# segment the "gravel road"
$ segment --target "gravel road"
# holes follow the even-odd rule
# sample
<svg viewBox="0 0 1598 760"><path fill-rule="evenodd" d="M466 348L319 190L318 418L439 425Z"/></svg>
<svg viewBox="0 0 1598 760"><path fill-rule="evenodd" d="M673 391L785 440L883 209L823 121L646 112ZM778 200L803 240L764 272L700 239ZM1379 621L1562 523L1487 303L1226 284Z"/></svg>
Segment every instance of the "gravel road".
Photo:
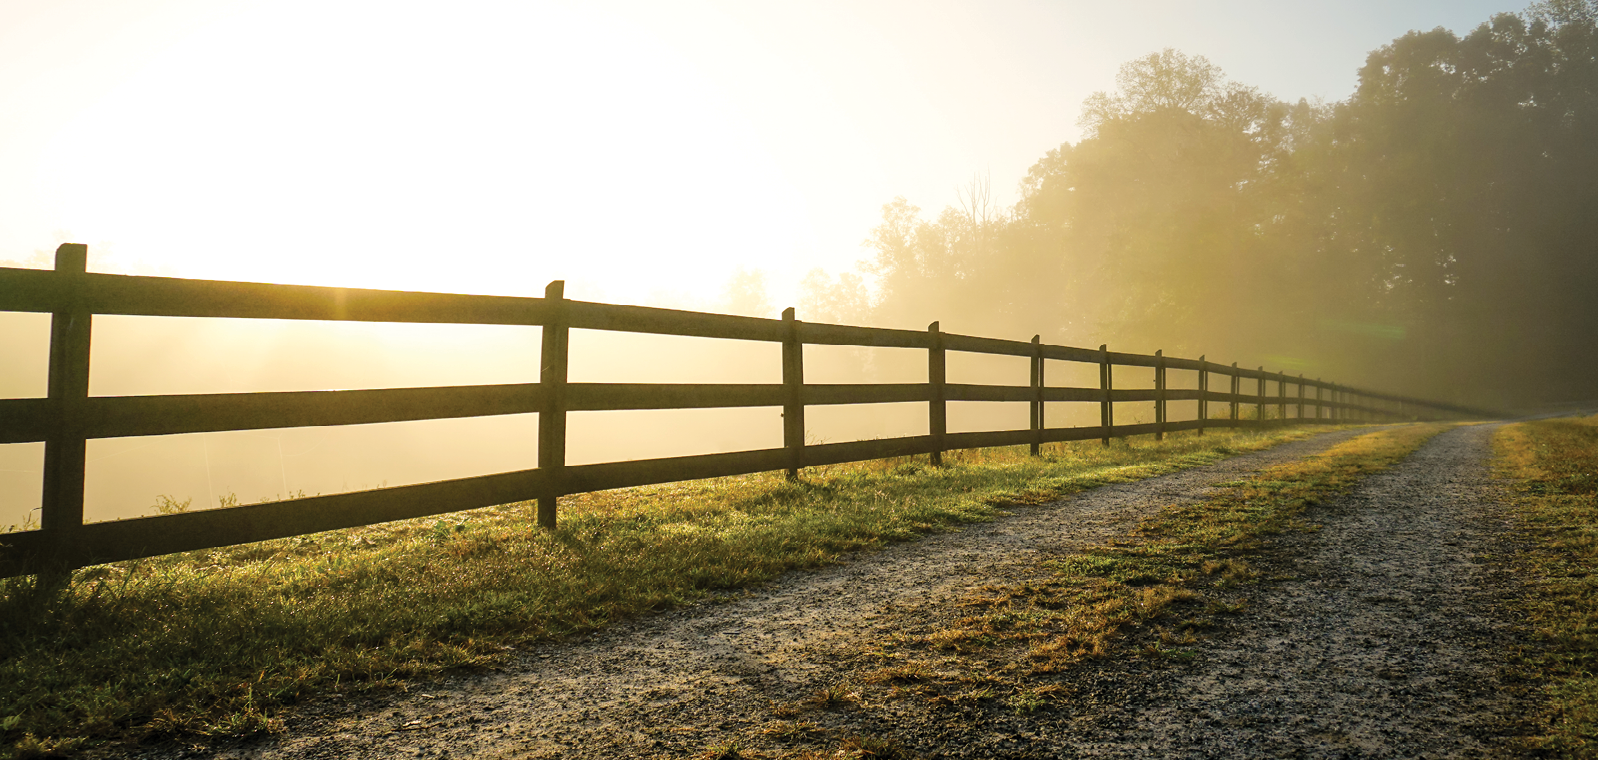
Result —
<svg viewBox="0 0 1598 760"><path fill-rule="evenodd" d="M1519 756L1512 739L1523 728L1515 721L1537 707L1518 681L1504 671L1508 656L1524 639L1510 606L1520 592L1516 579L1490 557L1508 551L1504 495L1488 469L1492 426L1480 425L1444 432L1395 468L1367 479L1355 492L1310 512L1319 532L1284 536L1275 548L1275 570L1293 576L1261 597L1218 638L1202 648L1199 663L1143 681L1128 701L1139 706L1128 715L1079 721L1061 741L1064 756L1196 758L1221 757L1498 758Z"/></svg>
<svg viewBox="0 0 1598 760"><path fill-rule="evenodd" d="M833 735L892 735L905 750L927 757L1503 757L1515 714L1531 708L1503 679L1499 666L1516 639L1503 605L1515 592L1512 580L1483 563L1502 539L1501 500L1485 467L1489 426L1444 432L1398 467L1308 515L1322 530L1285 536L1250 609L1197 646L1198 657L1181 665L1147 665L1137 657L1083 669L1081 689L1067 708L1023 715L1004 707L942 712L902 699L805 717ZM497 672L460 674L378 700L331 697L315 700L289 716L287 733L236 744L141 752L140 757L275 758L595 758L691 755L735 737L749 749L773 753L774 705L795 702L846 677L861 648L1038 558L1107 539L1167 503L1204 498L1217 485L1324 449L1361 432L1340 430L1148 481L1100 488L1054 504L1020 509L998 520L900 545L688 609L639 618L580 640L528 650Z"/></svg>

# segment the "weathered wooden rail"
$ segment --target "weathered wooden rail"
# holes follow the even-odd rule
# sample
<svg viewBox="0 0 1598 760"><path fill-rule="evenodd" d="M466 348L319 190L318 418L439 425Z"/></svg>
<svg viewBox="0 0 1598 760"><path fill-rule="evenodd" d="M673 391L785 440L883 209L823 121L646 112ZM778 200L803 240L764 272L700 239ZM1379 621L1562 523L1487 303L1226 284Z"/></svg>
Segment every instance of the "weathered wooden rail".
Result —
<svg viewBox="0 0 1598 760"><path fill-rule="evenodd" d="M223 546L536 499L540 524L553 529L562 495L649 484L779 470L797 478L800 468L905 455L929 455L936 464L948 450L1042 443L1130 436L1230 426L1488 416L1492 413L1205 361L1050 345L943 333L935 322L925 332L801 322L790 308L777 320L566 300L561 282L551 283L542 299L209 281L87 273L87 246L66 243L57 250L54 271L0 268L0 311L52 313L47 398L0 399L0 443L45 442L44 482L39 529L0 535L0 577ZM500 474L275 502L87 524L83 520L86 441L97 438L391 422L538 412L538 467ZM368 390L106 397L89 396L91 321L94 314L203 318L243 318L541 326L543 334L538 383ZM570 466L565 465L566 415L571 411L783 407L782 448ZM568 383L568 338L571 328L781 343L782 384L660 384ZM803 412L811 405L913 402L928 404L929 434L881 440L806 445ZM927 383L814 384L804 382L804 345L910 348L928 352ZM1032 367L1029 386L958 384L945 381L948 351L1028 357ZM952 401L1024 401L1032 408L1026 430L948 433L945 405ZM1051 387L1045 383L1045 360L1097 364L1100 382L1096 388ZM1049 428L1044 413L1048 402L1097 403L1100 426ZM1115 367L1141 367L1154 372L1154 389L1115 389ZM1154 423L1115 424L1115 403L1154 402ZM1167 403L1197 400L1198 418L1167 422ZM1197 372L1198 389L1169 389L1165 381L1169 370ZM1212 376L1228 378L1226 392L1209 390Z"/></svg>

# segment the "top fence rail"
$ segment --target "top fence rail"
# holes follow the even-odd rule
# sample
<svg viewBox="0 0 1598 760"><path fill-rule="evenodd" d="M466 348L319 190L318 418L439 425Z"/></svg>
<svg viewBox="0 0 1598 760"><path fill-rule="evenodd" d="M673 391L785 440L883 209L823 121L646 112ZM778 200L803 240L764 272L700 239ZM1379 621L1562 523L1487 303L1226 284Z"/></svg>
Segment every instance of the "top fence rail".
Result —
<svg viewBox="0 0 1598 760"><path fill-rule="evenodd" d="M0 577L42 572L537 499L540 524L554 529L559 496L645 484L781 470L796 478L802 468L895 456L926 455L939 464L944 450L1028 444L1035 455L1043 443L1165 433L1216 427L1499 416L1486 411L1208 361L1065 346L944 333L935 322L923 331L802 322L789 308L779 320L567 300L558 281L541 297L509 297L199 280L88 273L86 245L64 244L57 250L55 270L0 269L0 311L51 313L48 395L44 398L0 400L0 443L44 441L46 462L39 529L0 535ZM83 522L86 441L95 438L522 414L539 414L538 466L495 475L110 522ZM92 316L98 315L537 326L544 332L538 383L339 391L103 397L88 396ZM716 408L767 405L783 408L784 445L773 449L572 466L565 465L566 413L587 410ZM568 335L574 329L773 342L782 344L782 384L640 384L567 382ZM805 444L804 411L807 406L896 402L927 403L928 435L817 445ZM822 384L804 382L803 351L806 344L917 349L928 353L926 383ZM945 382L947 351L1030 358L1033 372L1028 386L954 384ZM950 401L1027 402L1031 411L1028 429L949 434L946 409ZM1098 364L1098 387L1062 388L1045 383L1045 360ZM1100 406L1100 426L1050 428L1045 421L1047 403L1090 402ZM1153 424L1116 425L1115 404L1153 401ZM1115 367L1153 369L1154 389L1119 389L1114 385ZM1180 400L1198 402L1198 419L1167 422L1167 403ZM1169 370L1197 372L1198 389L1167 389ZM1209 390L1212 376L1228 377L1226 391Z"/></svg>

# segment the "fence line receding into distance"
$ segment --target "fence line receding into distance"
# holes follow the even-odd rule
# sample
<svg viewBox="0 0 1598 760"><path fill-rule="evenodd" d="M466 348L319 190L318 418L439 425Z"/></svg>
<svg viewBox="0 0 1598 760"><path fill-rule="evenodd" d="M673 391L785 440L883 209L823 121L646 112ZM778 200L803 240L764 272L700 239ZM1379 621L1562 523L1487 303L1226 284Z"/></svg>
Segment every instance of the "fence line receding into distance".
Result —
<svg viewBox="0 0 1598 760"><path fill-rule="evenodd" d="M536 499L540 524L554 528L558 496L608 489L779 470L796 477L800 468L907 455L928 455L935 464L947 450L1028 444L1034 454L1042 443L1130 436L1230 426L1491 416L1486 412L1206 361L1137 354L943 333L934 322L925 332L801 322L789 308L779 320L565 300L561 281L550 284L543 299L228 282L87 273L87 246L66 243L57 250L54 271L0 268L0 311L52 313L47 398L0 399L0 443L45 442L44 481L39 529L0 535L0 577L259 541ZM538 467L518 471L380 489L87 524L82 520L87 439L457 418L538 412ZM92 315L201 317L540 326L543 332L540 376L536 383L363 390L97 397L88 394ZM565 466L566 413L575 411L763 407L783 408L782 448ZM567 382L568 335L571 328L781 343L781 384L640 384ZM929 374L925 383L813 384L804 382L804 345L910 348L927 351ZM809 405L926 402L929 434L878 440L806 444L803 412ZM1028 357L1032 368L1028 387L947 383L944 362L948 351ZM947 433L946 404L952 401L1029 402L1031 412L1028 430ZM1096 364L1100 383L1096 388L1048 387L1044 375L1045 360ZM1046 402L1089 402L1100 406L1100 426L1049 428L1045 418ZM1114 403L1154 402L1154 423L1116 425ZM1152 369L1154 389L1114 389L1115 367ZM1198 419L1168 423L1167 401L1197 400ZM1168 389L1168 370L1198 372L1198 389ZM1227 391L1210 390L1211 376L1228 378ZM1240 416L1240 407L1253 407L1253 421Z"/></svg>

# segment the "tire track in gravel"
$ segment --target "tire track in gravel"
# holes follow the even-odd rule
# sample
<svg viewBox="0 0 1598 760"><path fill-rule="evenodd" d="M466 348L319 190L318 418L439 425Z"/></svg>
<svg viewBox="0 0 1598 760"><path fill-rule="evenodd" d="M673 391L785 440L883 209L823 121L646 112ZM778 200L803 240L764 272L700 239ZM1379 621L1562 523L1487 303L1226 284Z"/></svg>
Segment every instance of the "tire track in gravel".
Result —
<svg viewBox="0 0 1598 760"><path fill-rule="evenodd" d="M1032 566L1039 557L1102 541L1123 532L1165 504L1206 499L1216 484L1239 480L1273 465L1302 458L1366 432L1370 428L1326 433L1173 474L1091 490L1048 505L1018 508L997 520L888 547L822 570L791 574L761 588L725 596L715 602L623 622L577 642L553 643L529 650L495 673L456 675L383 700L318 699L289 716L287 733L238 744L143 753L144 757L305 758L481 757L486 758L604 758L695 753L720 738L746 732L767 720L771 703L797 700L831 683L839 674L839 655L881 638L883 623L908 609L950 601L973 588L1005 576L1008 568Z"/></svg>
<svg viewBox="0 0 1598 760"><path fill-rule="evenodd" d="M1388 758L1403 757L1496 758L1516 756L1517 719L1534 713L1535 701L1503 672L1509 654L1523 641L1510 606L1520 594L1517 580L1490 556L1506 552L1506 494L1494 482L1489 468L1491 424L1442 432L1393 469L1370 477L1351 493L1306 513L1306 519L1324 526L1317 532L1282 536L1276 547L1285 561L1273 570L1297 576L1259 596L1247 612L1199 650L1199 662L1146 680L1123 699L1132 709L1112 719L1096 715L1059 734L1065 756L1193 758Z"/></svg>

